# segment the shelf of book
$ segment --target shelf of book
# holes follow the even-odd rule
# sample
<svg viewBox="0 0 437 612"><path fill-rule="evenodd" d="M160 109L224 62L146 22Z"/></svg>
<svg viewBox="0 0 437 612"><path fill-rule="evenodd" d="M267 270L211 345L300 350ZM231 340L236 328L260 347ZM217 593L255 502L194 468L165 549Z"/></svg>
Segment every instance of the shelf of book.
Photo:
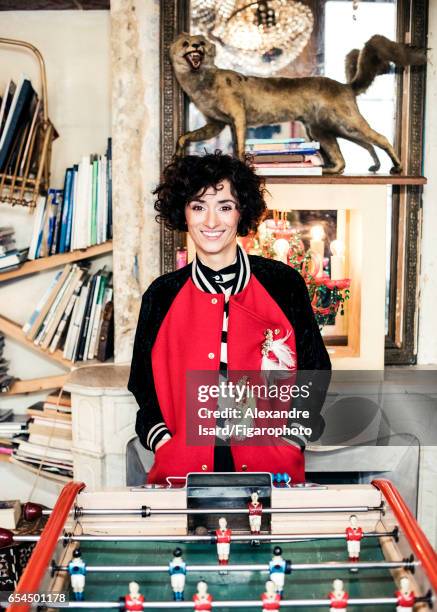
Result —
<svg viewBox="0 0 437 612"><path fill-rule="evenodd" d="M51 353L42 349L32 341L27 338L24 333L21 326L4 316L0 316L0 331L12 338L24 346L36 352L42 356L70 370L72 365L70 361L64 359L61 350L57 350Z"/></svg>
<svg viewBox="0 0 437 612"><path fill-rule="evenodd" d="M82 249L27 261L19 268L14 270L4 272L0 272L0 283L9 280L22 277L39 272L54 268L63 265L67 263L74 262L112 252L113 246L112 239L101 244Z"/></svg>
<svg viewBox="0 0 437 612"><path fill-rule="evenodd" d="M378 185L382 184L387 185L425 185L427 181L426 177L421 176L405 175L376 174L368 173L369 174L351 175L346 174L338 175L331 175L327 174L319 176L288 175L284 176L273 176L265 175L266 183L269 184L279 183L290 184L329 184L352 185L356 184L361 185Z"/></svg>
<svg viewBox="0 0 437 612"><path fill-rule="evenodd" d="M7 396L24 394L42 391L63 387L70 373L65 374L24 380L18 380L13 383L8 391L2 393L2 397Z"/></svg>
<svg viewBox="0 0 437 612"><path fill-rule="evenodd" d="M8 457L8 462L14 465L16 465L25 470L36 476L50 480L54 482L64 484L72 481L74 479L69 477L58 474L53 473L49 473L38 467L37 466L33 467L19 460L14 456L12 455Z"/></svg>

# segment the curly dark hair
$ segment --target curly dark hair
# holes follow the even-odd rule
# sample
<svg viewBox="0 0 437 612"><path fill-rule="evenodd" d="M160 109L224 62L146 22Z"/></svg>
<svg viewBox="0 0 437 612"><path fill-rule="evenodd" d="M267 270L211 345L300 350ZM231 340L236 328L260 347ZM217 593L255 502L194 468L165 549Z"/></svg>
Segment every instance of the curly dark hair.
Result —
<svg viewBox="0 0 437 612"><path fill-rule="evenodd" d="M240 236L245 236L251 231L255 231L267 210L264 197L265 191L265 180L254 172L249 156L243 161L217 150L213 153L208 153L204 155L188 155L184 157L176 157L165 167L162 181L152 193L157 196L154 207L157 212L156 220L172 230L186 231L185 208L195 195L202 194L210 187L215 187L222 181L226 179L230 181L232 193L237 200L240 217L237 231Z"/></svg>

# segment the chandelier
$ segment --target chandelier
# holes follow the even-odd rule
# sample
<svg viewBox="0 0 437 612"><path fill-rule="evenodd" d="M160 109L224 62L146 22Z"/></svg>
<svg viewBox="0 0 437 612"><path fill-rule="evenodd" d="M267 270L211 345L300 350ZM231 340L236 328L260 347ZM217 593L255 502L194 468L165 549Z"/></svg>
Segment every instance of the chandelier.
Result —
<svg viewBox="0 0 437 612"><path fill-rule="evenodd" d="M245 72L263 76L270 75L287 65L300 54L308 42L312 32L314 20L310 8L299 1L287 0L261 0L254 2L247 0L191 0L193 27L199 32L209 37L218 47L217 62Z"/></svg>

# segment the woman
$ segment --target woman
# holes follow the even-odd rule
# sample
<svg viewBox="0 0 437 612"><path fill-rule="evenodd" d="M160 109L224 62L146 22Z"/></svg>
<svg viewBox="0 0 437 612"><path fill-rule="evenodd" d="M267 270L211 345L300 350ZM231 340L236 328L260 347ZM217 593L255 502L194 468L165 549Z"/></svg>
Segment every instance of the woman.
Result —
<svg viewBox="0 0 437 612"><path fill-rule="evenodd" d="M273 367L310 372L330 369L330 362L314 317L305 283L298 272L283 263L247 254L237 243L237 235L244 236L256 228L266 212L263 181L248 164L230 156L218 153L177 158L165 169L162 183L155 190L157 219L173 230L188 231L197 251L193 262L181 269L157 278L143 295L134 345L128 389L134 394L138 404L136 431L142 444L155 453L155 462L148 476L148 483L162 483L169 476L184 476L190 471L264 471L289 473L294 483L304 482L304 440L302 436L288 436L287 443L268 442L260 450L259 443L221 444L220 436L199 440L193 444L191 411L187 419L186 382L190 373L215 373L225 380L231 371L259 372L262 364L273 363ZM316 439L324 426L319 416L326 391L326 383L314 385L310 407L311 439ZM272 347L281 344L282 352L269 351ZM299 405L301 398L293 401L293 406ZM223 425L221 417L214 424ZM277 355L285 355L283 363Z"/></svg>

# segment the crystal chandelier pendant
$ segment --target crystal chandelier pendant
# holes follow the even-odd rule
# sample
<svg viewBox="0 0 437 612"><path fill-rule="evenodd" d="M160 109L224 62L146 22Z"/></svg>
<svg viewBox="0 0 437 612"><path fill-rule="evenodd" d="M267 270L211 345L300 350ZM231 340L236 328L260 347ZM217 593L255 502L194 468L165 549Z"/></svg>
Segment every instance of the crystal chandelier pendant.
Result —
<svg viewBox="0 0 437 612"><path fill-rule="evenodd" d="M193 24L196 29L209 37L217 46L217 64L223 63L247 74L268 76L286 66L302 52L309 40L313 29L314 19L310 8L298 1L282 0L261 0L257 2L246 0L192 0L191 4L192 10Z"/></svg>

